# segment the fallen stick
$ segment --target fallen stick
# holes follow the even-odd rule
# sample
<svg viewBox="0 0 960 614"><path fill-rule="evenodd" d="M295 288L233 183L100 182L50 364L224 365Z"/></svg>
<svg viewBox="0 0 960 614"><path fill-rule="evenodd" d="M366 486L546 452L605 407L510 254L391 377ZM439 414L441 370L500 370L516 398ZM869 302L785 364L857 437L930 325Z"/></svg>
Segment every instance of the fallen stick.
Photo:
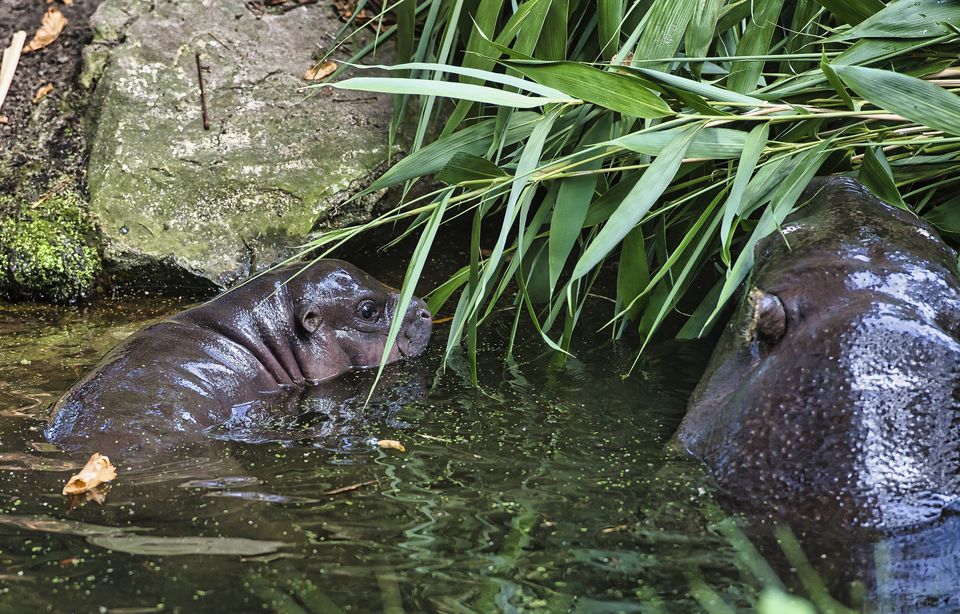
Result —
<svg viewBox="0 0 960 614"><path fill-rule="evenodd" d="M197 71L200 96L203 130L209 130L210 128L207 107L207 101L205 88L203 79L202 68L200 53L198 51L195 55Z"/></svg>
<svg viewBox="0 0 960 614"><path fill-rule="evenodd" d="M0 106L1 108L13 79L14 73L20 57L22 49L25 43L26 35L26 31L18 31L13 35L11 44L4 50L0 67Z"/></svg>

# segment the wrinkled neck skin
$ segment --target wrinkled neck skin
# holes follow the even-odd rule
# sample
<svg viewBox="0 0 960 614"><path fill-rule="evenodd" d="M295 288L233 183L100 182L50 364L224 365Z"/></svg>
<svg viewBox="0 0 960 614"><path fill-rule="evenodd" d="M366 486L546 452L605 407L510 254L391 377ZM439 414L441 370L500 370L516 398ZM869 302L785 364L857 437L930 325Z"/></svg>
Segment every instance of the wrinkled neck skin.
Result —
<svg viewBox="0 0 960 614"><path fill-rule="evenodd" d="M942 242L931 227L911 214L877 201L853 180L833 177L814 181L801 199L810 202L756 248L756 266L738 310L730 322L692 399L676 439L687 451L703 460L729 497L749 508L771 513L777 517L836 526L894 529L930 522L960 496L960 405L958 401L960 300L956 254ZM774 317L764 313L768 304L781 311Z"/></svg>
<svg viewBox="0 0 960 614"><path fill-rule="evenodd" d="M219 334L246 349L263 367L281 389L313 385L337 376L351 369L352 363L342 350L334 335L324 329L311 336L303 331L297 320L297 312L291 298L289 274L273 274L235 289L226 297L230 300L215 301L180 314L172 319L191 323Z"/></svg>

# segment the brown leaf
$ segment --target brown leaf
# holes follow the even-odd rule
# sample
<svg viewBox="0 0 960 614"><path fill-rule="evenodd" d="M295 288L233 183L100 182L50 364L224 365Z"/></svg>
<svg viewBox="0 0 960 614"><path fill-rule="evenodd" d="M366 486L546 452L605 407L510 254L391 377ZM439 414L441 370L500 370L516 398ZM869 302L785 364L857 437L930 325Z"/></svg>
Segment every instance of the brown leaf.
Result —
<svg viewBox="0 0 960 614"><path fill-rule="evenodd" d="M41 26L37 31L31 41L23 48L23 52L25 53L41 49L51 44L57 39L68 22L67 18L63 16L59 9L51 6L44 15Z"/></svg>
<svg viewBox="0 0 960 614"><path fill-rule="evenodd" d="M80 472L69 479L62 492L65 495L73 495L88 491L102 483L112 481L116 476L116 470L107 456L103 456L99 453L94 453Z"/></svg>
<svg viewBox="0 0 960 614"><path fill-rule="evenodd" d="M73 4L73 0L62 0L63 4L68 6L72 6Z"/></svg>
<svg viewBox="0 0 960 614"><path fill-rule="evenodd" d="M40 87L35 93L32 102L36 104L54 90L54 86L52 82Z"/></svg>
<svg viewBox="0 0 960 614"><path fill-rule="evenodd" d="M383 449L393 449L397 450L401 452L405 452L405 448L401 442L394 440L390 440L382 439L377 441L378 446Z"/></svg>
<svg viewBox="0 0 960 614"><path fill-rule="evenodd" d="M9 118L6 116L0 115L0 124L4 124L4 125L9 123Z"/></svg>
<svg viewBox="0 0 960 614"><path fill-rule="evenodd" d="M328 60L319 65L315 65L306 72L303 78L308 81L320 80L330 75L336 70L338 66L336 62Z"/></svg>

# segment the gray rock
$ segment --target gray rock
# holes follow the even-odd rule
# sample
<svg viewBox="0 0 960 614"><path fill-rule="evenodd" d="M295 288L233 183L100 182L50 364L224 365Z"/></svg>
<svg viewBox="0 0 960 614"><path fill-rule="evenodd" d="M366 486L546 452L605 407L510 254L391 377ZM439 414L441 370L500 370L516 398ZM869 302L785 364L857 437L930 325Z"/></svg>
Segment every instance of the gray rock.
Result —
<svg viewBox="0 0 960 614"><path fill-rule="evenodd" d="M94 40L86 53L87 70L80 83L96 83L87 135L91 145L88 172L91 212L97 217L103 237L105 263L120 276L134 277L171 268L224 287L294 252L320 218L342 225L369 218L377 196L339 211L346 199L367 185L387 162L391 98L329 89L305 91L304 72L314 64L318 49L331 45L340 25L332 8L326 2L270 13L250 8L245 0L104 0L91 20ZM200 53L211 129L203 129L195 54Z"/></svg>

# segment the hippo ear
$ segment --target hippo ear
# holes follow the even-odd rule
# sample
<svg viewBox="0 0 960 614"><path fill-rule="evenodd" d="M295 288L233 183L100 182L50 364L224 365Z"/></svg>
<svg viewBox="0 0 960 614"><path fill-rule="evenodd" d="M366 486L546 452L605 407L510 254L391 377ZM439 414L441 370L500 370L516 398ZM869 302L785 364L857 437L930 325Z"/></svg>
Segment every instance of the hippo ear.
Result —
<svg viewBox="0 0 960 614"><path fill-rule="evenodd" d="M763 293L758 299L756 306L756 330L760 340L769 345L774 345L782 339L786 331L786 313L782 302L775 294Z"/></svg>
<svg viewBox="0 0 960 614"><path fill-rule="evenodd" d="M322 322L322 318L316 310L308 308L302 314L300 318L300 323L304 330L309 334L313 334L320 326Z"/></svg>

